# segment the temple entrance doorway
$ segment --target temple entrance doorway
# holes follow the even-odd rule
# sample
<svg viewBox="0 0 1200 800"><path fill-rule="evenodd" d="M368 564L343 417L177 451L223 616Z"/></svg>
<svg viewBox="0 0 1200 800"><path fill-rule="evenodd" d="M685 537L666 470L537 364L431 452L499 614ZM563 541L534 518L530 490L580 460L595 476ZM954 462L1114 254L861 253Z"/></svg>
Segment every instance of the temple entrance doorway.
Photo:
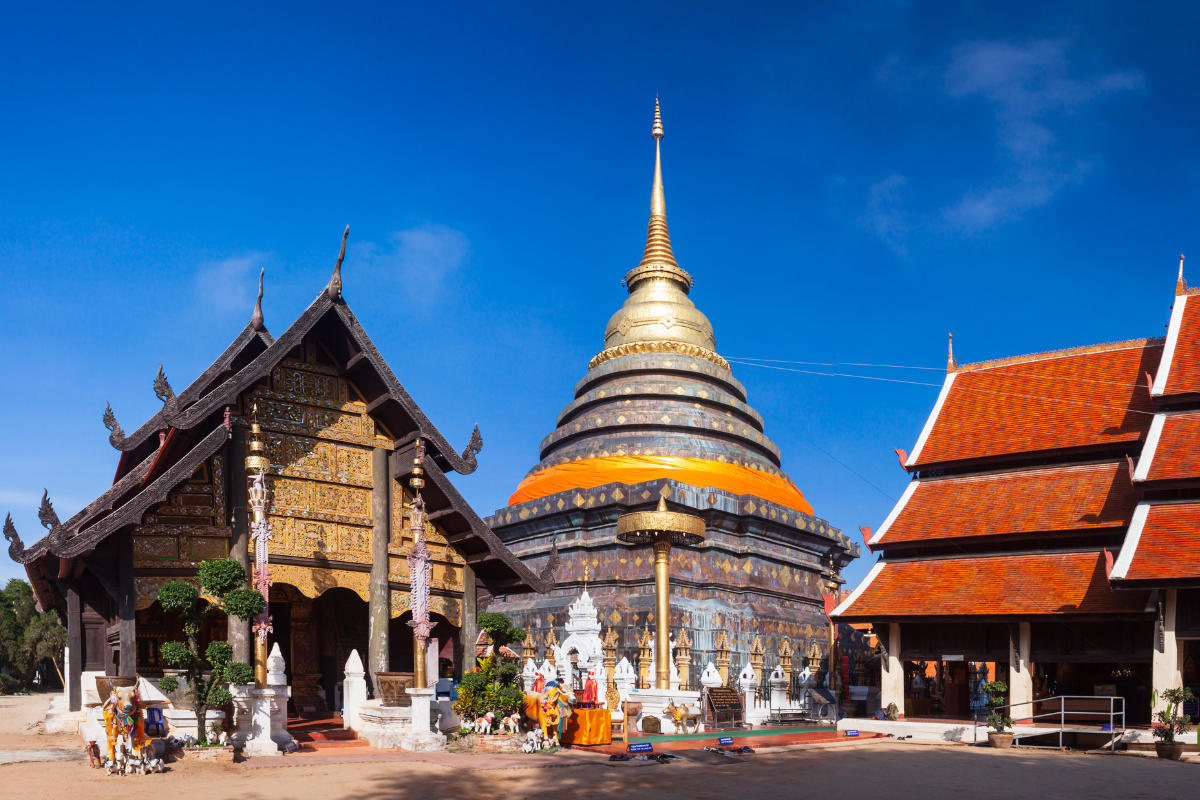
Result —
<svg viewBox="0 0 1200 800"><path fill-rule="evenodd" d="M278 643L286 662L285 674L293 690L288 712L301 717L323 716L341 709L341 686L346 660L354 649L366 664L368 658L369 632L368 604L355 591L342 587L330 587L315 599L308 597L293 585L280 583L271 587L269 611L272 617L273 632L269 637L269 646Z"/></svg>

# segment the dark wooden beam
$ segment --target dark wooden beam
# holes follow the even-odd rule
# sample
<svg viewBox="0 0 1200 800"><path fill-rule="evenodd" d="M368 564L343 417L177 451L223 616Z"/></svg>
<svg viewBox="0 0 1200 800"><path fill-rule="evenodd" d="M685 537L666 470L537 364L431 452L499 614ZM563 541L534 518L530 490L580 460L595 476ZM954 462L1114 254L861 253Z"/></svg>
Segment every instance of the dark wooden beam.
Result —
<svg viewBox="0 0 1200 800"><path fill-rule="evenodd" d="M393 402L395 400L387 393L381 395L368 403L366 409L366 414L371 414L375 412L380 408L389 402Z"/></svg>
<svg viewBox="0 0 1200 800"><path fill-rule="evenodd" d="M484 551L482 552L469 555L464 557L464 561L469 565L472 565L491 560L493 557L490 551Z"/></svg>
<svg viewBox="0 0 1200 800"><path fill-rule="evenodd" d="M458 510L452 507L447 507L427 514L427 519L432 522L452 514L460 513Z"/></svg>
<svg viewBox="0 0 1200 800"><path fill-rule="evenodd" d="M349 373L353 371L364 362L369 362L369 359L366 353L360 351L351 357L347 362L344 368L345 373Z"/></svg>
<svg viewBox="0 0 1200 800"><path fill-rule="evenodd" d="M67 688L69 700L68 710L73 712L82 710L82 685L81 676L84 659L83 644L81 598L77 579L66 579L65 584L67 599Z"/></svg>
<svg viewBox="0 0 1200 800"><path fill-rule="evenodd" d="M136 638L136 592L133 571L133 540L130 530L125 530L118 534L118 588L117 601L119 621L119 675L123 677L136 677L137 661Z"/></svg>

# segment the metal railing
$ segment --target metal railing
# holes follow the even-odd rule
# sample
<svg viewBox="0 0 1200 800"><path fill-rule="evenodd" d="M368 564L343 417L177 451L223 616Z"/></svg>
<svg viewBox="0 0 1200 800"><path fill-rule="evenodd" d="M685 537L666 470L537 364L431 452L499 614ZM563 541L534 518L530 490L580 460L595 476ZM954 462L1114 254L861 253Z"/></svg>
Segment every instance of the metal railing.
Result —
<svg viewBox="0 0 1200 800"><path fill-rule="evenodd" d="M1058 730L1049 729L1038 732L1016 734L1014 725L1014 744L1025 738L1036 738L1058 734L1058 749L1063 748L1063 733L1109 733L1111 737L1110 748L1115 753L1117 743L1126 730L1125 715L1125 698L1116 696L1085 696L1064 695L994 707L993 712L1025 706L1034 706L1029 711L1037 711L1037 705L1054 704L1057 700L1057 709L1048 712L1025 715L1007 714L1011 718L1019 718L1022 723L1042 721L1059 723ZM1093 711L1069 709L1066 700L1108 700L1108 711ZM1068 727L1067 717L1099 717L1100 731L1095 728ZM978 742L977 733L981 724L976 718L973 730L973 741ZM1054 745L1023 745L1021 746L1050 748ZM1107 725L1102 722L1106 716L1108 720ZM1119 716L1120 726L1115 722ZM981 727L988 728L985 721Z"/></svg>

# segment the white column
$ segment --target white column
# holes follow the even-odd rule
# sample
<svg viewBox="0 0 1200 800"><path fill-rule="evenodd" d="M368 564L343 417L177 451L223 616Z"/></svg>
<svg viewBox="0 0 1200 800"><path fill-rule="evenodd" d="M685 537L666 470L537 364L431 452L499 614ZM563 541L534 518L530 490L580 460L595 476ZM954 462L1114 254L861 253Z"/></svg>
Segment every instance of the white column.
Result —
<svg viewBox="0 0 1200 800"><path fill-rule="evenodd" d="M1029 622L1019 622L1018 627L1018 636L1017 649L1010 641L1009 670L1009 704L1029 703L1033 698L1032 664L1030 660L1031 644L1031 627ZM1014 720L1027 719L1033 716L1033 704L1029 704L1010 709L1009 713Z"/></svg>
<svg viewBox="0 0 1200 800"><path fill-rule="evenodd" d="M537 668L532 659L526 659L525 665L522 674L523 685L526 692L532 691L533 684L536 678Z"/></svg>
<svg viewBox="0 0 1200 800"><path fill-rule="evenodd" d="M1180 661L1180 651L1176 638L1176 624L1177 590L1171 589L1160 592L1160 598L1163 604L1163 647L1160 653L1158 647L1158 628L1156 622L1154 630L1152 672L1152 681L1155 703L1152 710L1156 712L1168 708L1161 698L1164 690L1182 687L1182 669Z"/></svg>
<svg viewBox="0 0 1200 800"><path fill-rule="evenodd" d="M888 623L887 659L883 666L883 671L881 677L881 688L880 707L886 710L887 706L892 703L896 704L898 718L903 718L905 710L904 703L904 676L903 663L900 657L901 647L901 625L897 623Z"/></svg>
<svg viewBox="0 0 1200 800"><path fill-rule="evenodd" d="M747 724L758 724L769 719L769 709L758 707L755 696L757 687L754 670L748 661L738 676L738 685L743 695L744 718Z"/></svg>
<svg viewBox="0 0 1200 800"><path fill-rule="evenodd" d="M405 689L411 700L411 727L414 733L430 733L431 716L430 711L431 700L435 690L431 689L411 689Z"/></svg>
<svg viewBox="0 0 1200 800"><path fill-rule="evenodd" d="M352 650L345 665L342 696L344 705L342 710L344 728L357 730L360 723L357 710L367 699L365 675L365 671L360 657L356 650Z"/></svg>

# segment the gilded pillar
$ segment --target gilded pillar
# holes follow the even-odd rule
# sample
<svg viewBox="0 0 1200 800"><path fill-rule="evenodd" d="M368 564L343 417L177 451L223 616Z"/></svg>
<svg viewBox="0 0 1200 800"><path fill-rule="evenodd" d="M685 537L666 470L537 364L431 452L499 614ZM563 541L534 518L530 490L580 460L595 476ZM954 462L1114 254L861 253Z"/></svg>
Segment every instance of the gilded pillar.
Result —
<svg viewBox="0 0 1200 800"><path fill-rule="evenodd" d="M226 467L228 505L226 523L231 531L229 556L242 565L249 577L250 571L247 477L244 460L246 453L246 438L244 425L234 424L230 440L226 445L224 462ZM232 661L251 664L253 659L251 647L251 621L229 615L227 622L227 640L233 650Z"/></svg>
<svg viewBox="0 0 1200 800"><path fill-rule="evenodd" d="M676 663L677 663L681 687L686 687L689 685L690 673L690 667L692 659L691 652L692 644L685 630L681 628L679 636L676 641Z"/></svg>
<svg viewBox="0 0 1200 800"><path fill-rule="evenodd" d="M638 643L639 648L638 661L639 680L638 684L639 688L650 688L649 664L650 662L650 636L647 623L644 627L642 636Z"/></svg>
<svg viewBox="0 0 1200 800"><path fill-rule="evenodd" d="M789 641L786 637L781 640L779 648L779 656L781 668L785 674L791 675L793 652Z"/></svg>
<svg viewBox="0 0 1200 800"><path fill-rule="evenodd" d="M389 652L388 633L390 617L390 591L388 583L389 562L388 549L390 534L390 483L388 463L388 450L377 446L372 452L372 562L369 587L369 652L368 667L375 697L381 697L377 673L389 671Z"/></svg>
<svg viewBox="0 0 1200 800"><path fill-rule="evenodd" d="M750 662L755 674L755 680L757 684L761 684L763 671L765 650L759 635L756 635L751 646L750 653Z"/></svg>
<svg viewBox="0 0 1200 800"><path fill-rule="evenodd" d="M717 654L716 662L723 686L727 686L729 679L730 645L726 631L720 631L714 644L714 648Z"/></svg>
<svg viewBox="0 0 1200 800"><path fill-rule="evenodd" d="M670 659L669 620L670 616L669 595L669 562L672 539L670 531L666 531L657 535L653 544L656 600L656 628L655 651L656 675L654 676L656 689L670 690Z"/></svg>
<svg viewBox="0 0 1200 800"><path fill-rule="evenodd" d="M547 634L546 643L546 658L557 673L556 653L555 651L559 644L555 630L552 626ZM545 676L549 680L554 676Z"/></svg>

